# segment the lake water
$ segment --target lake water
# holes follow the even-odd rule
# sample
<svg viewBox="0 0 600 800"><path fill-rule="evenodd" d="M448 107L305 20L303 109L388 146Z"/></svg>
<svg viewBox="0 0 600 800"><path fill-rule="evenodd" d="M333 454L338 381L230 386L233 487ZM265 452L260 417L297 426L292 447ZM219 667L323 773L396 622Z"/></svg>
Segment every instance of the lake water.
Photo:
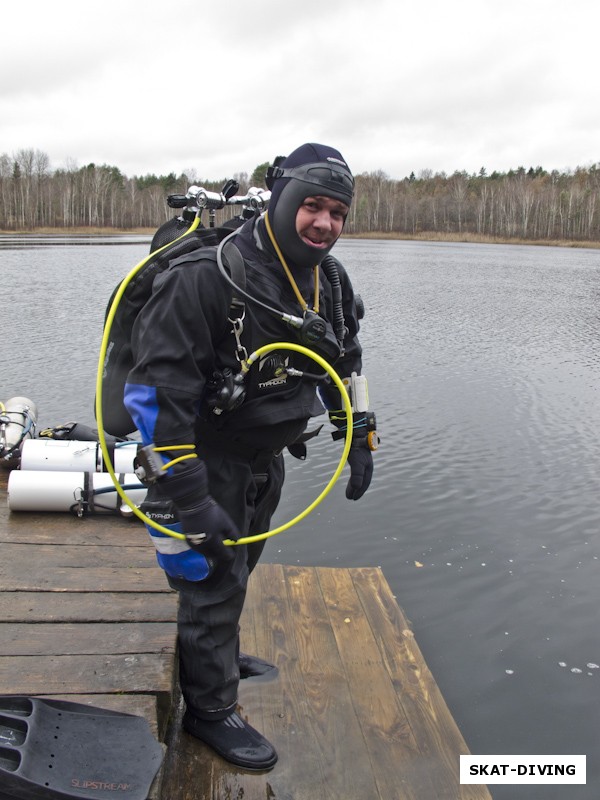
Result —
<svg viewBox="0 0 600 800"><path fill-rule="evenodd" d="M587 786L490 786L495 800L596 800L600 795L600 535L598 493L600 478L600 352L598 347L600 250L414 242L351 240L335 247L367 307L361 337L372 408L376 410L382 442L371 489L357 504L344 499L345 474L325 501L303 523L268 541L263 560L291 564L356 567L380 565L398 601L412 623L418 643L473 754L586 754L588 778ZM57 240L0 238L0 259L3 290L1 400L22 393L39 403L41 427L76 420L93 426L94 385L104 310L113 287L148 252L148 238L132 237ZM312 445L304 465L288 457L288 481L275 525L291 519L316 497L338 462L339 448L323 433Z"/></svg>

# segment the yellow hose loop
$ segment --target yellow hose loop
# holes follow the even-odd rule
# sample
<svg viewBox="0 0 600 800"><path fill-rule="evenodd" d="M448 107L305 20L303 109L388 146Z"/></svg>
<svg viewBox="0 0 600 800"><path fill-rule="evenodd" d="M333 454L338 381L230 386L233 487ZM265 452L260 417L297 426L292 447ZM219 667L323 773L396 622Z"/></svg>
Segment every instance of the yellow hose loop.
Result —
<svg viewBox="0 0 600 800"><path fill-rule="evenodd" d="M153 448L154 452L170 452L180 450L195 450L195 444L188 444L186 445L180 445L156 447ZM198 457L196 453L194 452L173 459L163 465L162 469L166 471L171 467L182 461Z"/></svg>
<svg viewBox="0 0 600 800"><path fill-rule="evenodd" d="M194 454L187 454L176 458L166 463L162 466L162 470L167 470L171 467L181 462L189 459L198 458L197 454L193 453Z"/></svg>
<svg viewBox="0 0 600 800"><path fill-rule="evenodd" d="M169 445L158 447L153 448L155 452L160 452L180 450L195 450L195 444L184 444L182 445Z"/></svg>

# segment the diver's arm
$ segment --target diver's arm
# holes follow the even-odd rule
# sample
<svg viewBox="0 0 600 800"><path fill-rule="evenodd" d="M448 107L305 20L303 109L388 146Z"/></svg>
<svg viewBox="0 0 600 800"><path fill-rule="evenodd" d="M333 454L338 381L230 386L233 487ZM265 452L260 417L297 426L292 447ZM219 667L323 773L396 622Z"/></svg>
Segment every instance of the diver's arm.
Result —
<svg viewBox="0 0 600 800"><path fill-rule="evenodd" d="M342 290L344 317L347 333L344 343L344 354L335 365L336 371L347 389L353 409L352 422L353 431L352 442L348 457L351 473L346 489L346 498L356 500L360 499L367 490L371 482L373 471L373 462L372 453L379 445L374 414L369 408L367 380L362 374L362 349L358 338L360 313L350 280L342 265L338 263L338 269ZM337 387L330 383L319 387L319 394L324 405L328 411L330 420L335 429L331 435L334 440L346 438L348 422L344 405Z"/></svg>
<svg viewBox="0 0 600 800"><path fill-rule="evenodd" d="M227 513L210 497L205 466L195 453L195 423L198 404L206 384L206 376L214 360L213 337L221 335L229 304L228 290L223 291L222 281L218 278L214 293L208 288L210 273L203 272L202 287L198 283L201 266L186 262L182 268L169 270L155 280L152 296L138 317L134 329L134 344L135 365L129 374L124 397L125 405L141 433L151 474L146 478L157 482L160 492L174 503L189 546L200 550L208 559L227 560L233 556L232 551L221 544L224 538L238 538L235 528Z"/></svg>

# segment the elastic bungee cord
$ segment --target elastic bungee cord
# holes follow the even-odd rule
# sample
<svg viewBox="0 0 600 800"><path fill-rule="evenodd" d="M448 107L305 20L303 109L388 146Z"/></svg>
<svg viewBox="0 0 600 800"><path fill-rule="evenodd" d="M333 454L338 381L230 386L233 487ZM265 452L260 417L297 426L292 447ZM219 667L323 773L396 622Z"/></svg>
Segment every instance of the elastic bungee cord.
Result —
<svg viewBox="0 0 600 800"><path fill-rule="evenodd" d="M346 416L347 425L344 446L338 465L326 486L313 502L294 518L274 529L260 534L242 537L236 541L229 539L223 541L227 545L238 545L249 544L269 538L286 530L302 520L318 506L323 499L327 496L338 479L346 462L352 441L353 429L353 410L348 393L340 378L330 365L319 355L303 345L284 342L278 342L262 346L252 353L241 367L245 374L261 356L276 349L286 349L300 353L312 359L324 369L339 390ZM170 246L172 241L151 253L135 266L123 280L114 297L106 318L100 350L96 382L96 397L95 408L99 442L105 466L117 492L124 502L141 521L162 533L176 539L185 540L185 535L172 530L147 517L129 497L117 478L108 448L104 431L102 404L103 375L109 336L114 318L119 304L130 282L152 256ZM195 230L200 222L198 215L191 227L175 241L181 239ZM177 461L196 456L194 453L176 459L165 466L170 466ZM182 445L178 449L191 449L195 445Z"/></svg>

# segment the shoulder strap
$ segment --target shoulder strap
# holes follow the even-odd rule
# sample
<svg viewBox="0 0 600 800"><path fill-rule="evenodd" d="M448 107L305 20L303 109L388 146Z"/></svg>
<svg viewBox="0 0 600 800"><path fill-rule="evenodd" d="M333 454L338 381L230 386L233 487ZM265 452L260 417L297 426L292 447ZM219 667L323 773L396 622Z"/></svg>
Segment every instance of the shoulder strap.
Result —
<svg viewBox="0 0 600 800"><path fill-rule="evenodd" d="M232 240L237 232L236 230L221 242L217 250L217 259L218 265L223 275L232 286L234 291L232 297L231 305L232 317L234 313L239 317L243 316L245 308L245 303L242 297L246 291L246 273L244 259L239 249ZM227 271L227 266L229 269L229 274Z"/></svg>

